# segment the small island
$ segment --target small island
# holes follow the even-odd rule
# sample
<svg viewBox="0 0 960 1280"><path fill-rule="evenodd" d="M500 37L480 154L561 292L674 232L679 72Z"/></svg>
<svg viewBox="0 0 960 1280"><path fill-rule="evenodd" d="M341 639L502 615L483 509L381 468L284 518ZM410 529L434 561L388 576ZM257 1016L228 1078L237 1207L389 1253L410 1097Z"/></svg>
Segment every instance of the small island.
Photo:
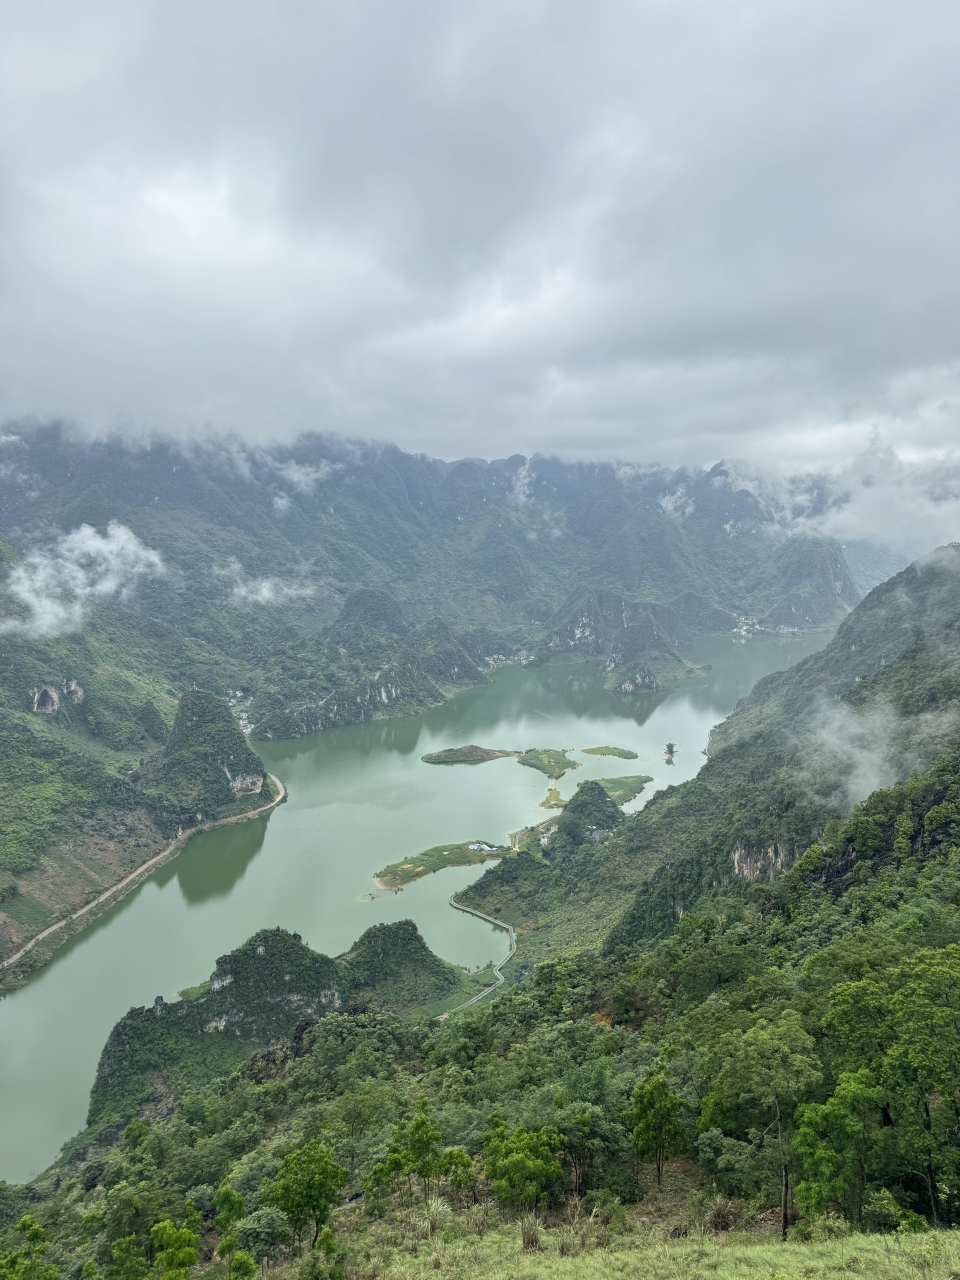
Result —
<svg viewBox="0 0 960 1280"><path fill-rule="evenodd" d="M564 750L548 749L530 749L519 756L519 763L538 770L545 774L552 779L559 779L566 771L579 767L577 762L568 759Z"/></svg>
<svg viewBox="0 0 960 1280"><path fill-rule="evenodd" d="M449 866L462 866L476 864L506 856L510 851L486 841L476 840L461 843L441 845L430 848L402 862L391 864L376 874L376 881L381 888L398 891L411 882Z"/></svg>
<svg viewBox="0 0 960 1280"><path fill-rule="evenodd" d="M581 749L583 754L606 756L613 756L625 759L637 759L638 755L636 752L623 748L608 746Z"/></svg>
<svg viewBox="0 0 960 1280"><path fill-rule="evenodd" d="M422 761L429 764L447 765L452 764L476 764L499 758L511 756L515 757L520 756L520 752L499 750L484 748L474 744L470 744L460 747L450 748L437 752L427 754L421 757Z"/></svg>
<svg viewBox="0 0 960 1280"><path fill-rule="evenodd" d="M599 784L616 804L622 806L637 797L642 791L645 785L652 780L652 776L642 775L614 778L598 779Z"/></svg>
<svg viewBox="0 0 960 1280"><path fill-rule="evenodd" d="M566 802L561 799L559 791L555 788L551 787L548 791L546 798L540 802L540 807L546 809L560 809L564 807Z"/></svg>

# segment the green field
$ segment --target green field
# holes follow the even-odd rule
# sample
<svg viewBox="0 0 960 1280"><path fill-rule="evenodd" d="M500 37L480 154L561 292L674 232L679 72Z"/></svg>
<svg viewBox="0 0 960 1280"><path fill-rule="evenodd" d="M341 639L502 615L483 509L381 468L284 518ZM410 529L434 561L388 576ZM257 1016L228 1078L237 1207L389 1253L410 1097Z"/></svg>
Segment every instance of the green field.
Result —
<svg viewBox="0 0 960 1280"><path fill-rule="evenodd" d="M381 887L398 890L422 876L431 874L445 867L471 865L502 857L511 851L494 845L488 841L475 840L462 843L439 845L426 850L404 861L392 864L377 873L376 878ZM471 848L473 844L487 847Z"/></svg>
<svg viewBox="0 0 960 1280"><path fill-rule="evenodd" d="M597 780L614 802L619 805L626 804L640 794L646 784L652 780L652 776L642 775L602 779Z"/></svg>
<svg viewBox="0 0 960 1280"><path fill-rule="evenodd" d="M577 762L571 761L567 756L565 750L547 749L530 749L519 756L519 763L536 769L542 772L552 779L559 779L566 771L579 767Z"/></svg>
<svg viewBox="0 0 960 1280"><path fill-rule="evenodd" d="M540 803L540 807L546 809L560 809L564 807L566 802L561 799L559 791L555 788L551 787L548 791L546 798Z"/></svg>
<svg viewBox="0 0 960 1280"><path fill-rule="evenodd" d="M484 748L473 744L447 749L422 756L422 761L426 763L446 765L453 764L476 764L503 757L520 755L515 751L507 751Z"/></svg>
<svg viewBox="0 0 960 1280"><path fill-rule="evenodd" d="M624 759L638 759L637 753L627 749L617 747L605 746L582 749L583 754L606 756L615 756Z"/></svg>

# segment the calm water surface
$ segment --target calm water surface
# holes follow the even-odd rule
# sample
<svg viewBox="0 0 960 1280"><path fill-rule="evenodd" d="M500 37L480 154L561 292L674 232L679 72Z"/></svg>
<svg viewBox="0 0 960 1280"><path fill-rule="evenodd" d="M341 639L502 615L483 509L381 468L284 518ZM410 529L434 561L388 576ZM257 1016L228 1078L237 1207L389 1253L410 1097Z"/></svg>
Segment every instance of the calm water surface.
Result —
<svg viewBox="0 0 960 1280"><path fill-rule="evenodd" d="M421 715L329 731L293 742L255 744L269 767L288 786L289 800L267 817L197 835L178 856L66 945L28 985L0 1002L0 1178L22 1182L53 1161L61 1144L82 1128L99 1054L112 1026L131 1006L147 1004L206 978L220 955L235 948L257 929L279 925L299 933L313 948L336 956L373 923L412 917L432 950L465 968L477 968L506 952L506 933L448 907L449 894L476 880L482 868L450 868L393 894L371 896L375 871L436 844L478 838L505 845L509 831L543 820L547 778L506 758L475 766L436 767L421 763L422 754L470 742L497 748L623 746L639 753L636 761L573 754L580 766L556 784L565 799L582 779L644 772L655 779L626 810L638 809L657 788L692 777L703 763L708 732L763 675L788 666L827 643L822 632L795 637L717 638L702 642L691 658L713 669L671 693L624 699L604 691L599 668L589 663L539 669L501 668L487 685ZM674 766L666 765L662 748L669 739L678 745Z"/></svg>

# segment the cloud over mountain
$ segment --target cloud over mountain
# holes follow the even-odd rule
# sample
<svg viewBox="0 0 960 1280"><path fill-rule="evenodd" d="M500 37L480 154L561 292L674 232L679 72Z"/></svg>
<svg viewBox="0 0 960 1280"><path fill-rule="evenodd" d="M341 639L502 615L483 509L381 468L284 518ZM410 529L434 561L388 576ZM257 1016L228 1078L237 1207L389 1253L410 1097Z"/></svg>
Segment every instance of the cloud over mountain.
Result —
<svg viewBox="0 0 960 1280"><path fill-rule="evenodd" d="M27 631L35 634L54 635L79 630L88 605L95 600L128 596L140 578L161 575L164 571L163 561L158 553L143 544L129 528L111 520L104 535L86 523L58 539L51 547L34 549L11 569L6 585L7 590L22 607L25 616L0 618L0 631Z"/></svg>

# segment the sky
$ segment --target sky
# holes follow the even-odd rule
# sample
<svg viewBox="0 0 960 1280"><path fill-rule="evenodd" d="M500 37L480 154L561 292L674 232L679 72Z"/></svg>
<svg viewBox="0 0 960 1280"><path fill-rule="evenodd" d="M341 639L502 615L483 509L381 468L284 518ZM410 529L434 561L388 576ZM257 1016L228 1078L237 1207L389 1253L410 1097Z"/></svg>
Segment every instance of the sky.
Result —
<svg viewBox="0 0 960 1280"><path fill-rule="evenodd" d="M249 441L284 441L311 430L386 441L444 458L544 452L575 458L709 465L722 456L777 470L850 469L866 454L928 477L955 472L960 375L960 167L957 163L960 15L954 0L446 0L249 0L0 1L0 421L62 418L89 432L163 433L187 439L229 431Z"/></svg>

